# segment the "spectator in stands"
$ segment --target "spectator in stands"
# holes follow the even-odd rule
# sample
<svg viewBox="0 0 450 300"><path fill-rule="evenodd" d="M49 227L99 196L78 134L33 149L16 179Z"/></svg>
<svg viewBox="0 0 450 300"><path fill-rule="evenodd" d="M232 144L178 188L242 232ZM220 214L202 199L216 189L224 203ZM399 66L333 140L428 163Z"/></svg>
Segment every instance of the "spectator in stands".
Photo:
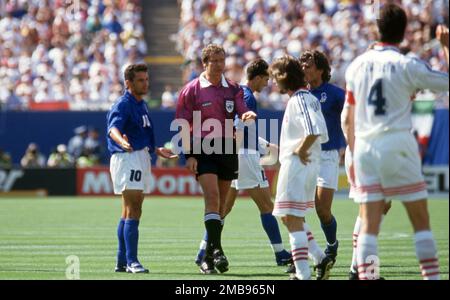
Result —
<svg viewBox="0 0 450 300"><path fill-rule="evenodd" d="M96 157L96 160L100 160L103 154L103 149L102 144L99 139L99 132L97 128L91 127L88 131L88 135L85 141L84 148L88 150L91 154L91 155Z"/></svg>
<svg viewBox="0 0 450 300"><path fill-rule="evenodd" d="M12 166L12 160L10 155L2 149L0 147L0 169L10 169Z"/></svg>
<svg viewBox="0 0 450 300"><path fill-rule="evenodd" d="M62 144L59 144L53 152L51 153L47 162L47 166L49 167L58 168L66 168L74 166L74 162L72 157L67 153L67 149L66 145Z"/></svg>
<svg viewBox="0 0 450 300"><path fill-rule="evenodd" d="M74 129L75 136L74 136L69 140L68 145L68 153L76 160L80 157L85 147L85 143L87 136L88 131L86 126L80 126Z"/></svg>
<svg viewBox="0 0 450 300"><path fill-rule="evenodd" d="M171 85L166 85L165 87L165 91L163 92L161 102L162 100L161 107L163 109L167 109L174 110L176 107L177 96L176 93L174 93Z"/></svg>
<svg viewBox="0 0 450 300"><path fill-rule="evenodd" d="M33 143L30 143L27 148L24 155L21 160L20 162L22 167L25 168L42 168L46 166L46 160L44 155L40 153L37 144Z"/></svg>
<svg viewBox="0 0 450 300"><path fill-rule="evenodd" d="M15 93L13 84L9 82L8 87L8 88L9 89L5 90L4 94L0 94L0 110L22 110L25 106L24 101Z"/></svg>
<svg viewBox="0 0 450 300"><path fill-rule="evenodd" d="M81 154L76 160L76 166L80 168L84 168L91 167L98 165L99 165L99 158L95 155L94 155L90 149L88 149L84 148Z"/></svg>

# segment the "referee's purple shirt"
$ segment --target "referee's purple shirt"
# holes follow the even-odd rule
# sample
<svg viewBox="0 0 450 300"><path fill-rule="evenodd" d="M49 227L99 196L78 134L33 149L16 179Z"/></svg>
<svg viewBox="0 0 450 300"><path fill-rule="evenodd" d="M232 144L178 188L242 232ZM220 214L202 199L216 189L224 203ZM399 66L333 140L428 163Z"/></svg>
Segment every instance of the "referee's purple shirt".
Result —
<svg viewBox="0 0 450 300"><path fill-rule="evenodd" d="M217 86L212 85L204 76L203 72L199 77L188 83L180 92L177 104L176 114L176 118L187 120L191 126L191 135L193 128L193 111L201 111L201 125L206 120L212 118L219 120L222 126L222 131L220 136L214 136L208 135L214 130L201 131L201 137L209 136L207 137L221 138L219 137L229 138L233 138L233 130L225 137L225 119L231 119L231 125L234 119L235 114L241 115L249 110L246 106L243 97L243 90L239 85L229 81L222 75L221 83ZM230 113L230 108L231 102L234 108ZM200 137L197 131L193 137Z"/></svg>

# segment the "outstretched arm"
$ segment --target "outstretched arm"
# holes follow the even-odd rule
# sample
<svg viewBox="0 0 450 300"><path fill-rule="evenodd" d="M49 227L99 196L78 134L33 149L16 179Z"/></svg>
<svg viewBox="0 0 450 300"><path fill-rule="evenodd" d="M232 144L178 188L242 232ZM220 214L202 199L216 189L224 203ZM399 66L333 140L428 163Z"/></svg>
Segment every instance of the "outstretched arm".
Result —
<svg viewBox="0 0 450 300"><path fill-rule="evenodd" d="M134 150L133 149L129 143L126 135L121 133L116 127L112 127L110 130L109 134L112 139L123 149L128 152L132 152Z"/></svg>

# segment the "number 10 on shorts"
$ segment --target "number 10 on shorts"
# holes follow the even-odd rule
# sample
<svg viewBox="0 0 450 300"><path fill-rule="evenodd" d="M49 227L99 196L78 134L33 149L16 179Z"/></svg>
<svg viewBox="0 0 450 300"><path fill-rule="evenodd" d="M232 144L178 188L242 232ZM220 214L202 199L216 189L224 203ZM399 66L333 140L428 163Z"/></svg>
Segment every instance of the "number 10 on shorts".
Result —
<svg viewBox="0 0 450 300"><path fill-rule="evenodd" d="M131 170L130 180L131 182L135 181L137 182L141 181L142 172L139 170Z"/></svg>

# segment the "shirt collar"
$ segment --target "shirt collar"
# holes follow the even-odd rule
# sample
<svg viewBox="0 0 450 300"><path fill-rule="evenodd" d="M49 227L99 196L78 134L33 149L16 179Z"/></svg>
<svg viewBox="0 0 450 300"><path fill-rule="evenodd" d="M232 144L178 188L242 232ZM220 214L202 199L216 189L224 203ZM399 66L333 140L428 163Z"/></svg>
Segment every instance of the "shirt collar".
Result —
<svg viewBox="0 0 450 300"><path fill-rule="evenodd" d="M399 48L396 45L388 43L379 42L375 44L373 48L375 50L384 50L389 49L394 51L399 52Z"/></svg>
<svg viewBox="0 0 450 300"><path fill-rule="evenodd" d="M322 84L315 88L310 89L311 92L314 91L322 90L327 83L328 82L322 82Z"/></svg>
<svg viewBox="0 0 450 300"><path fill-rule="evenodd" d="M299 93L303 93L301 92L305 93L308 93L309 91L307 88L303 87L300 88L293 93L293 96L298 94Z"/></svg>
<svg viewBox="0 0 450 300"><path fill-rule="evenodd" d="M134 101L131 101L136 104L141 104L139 103L143 102L143 100L139 101L128 91L130 90L125 90L124 95L127 98Z"/></svg>
<svg viewBox="0 0 450 300"><path fill-rule="evenodd" d="M201 88L205 88L211 86L212 84L212 83L208 81L204 75L204 71L203 73L201 73L199 77L200 85ZM228 88L229 86L223 74L222 73L221 81L221 85L224 87Z"/></svg>

